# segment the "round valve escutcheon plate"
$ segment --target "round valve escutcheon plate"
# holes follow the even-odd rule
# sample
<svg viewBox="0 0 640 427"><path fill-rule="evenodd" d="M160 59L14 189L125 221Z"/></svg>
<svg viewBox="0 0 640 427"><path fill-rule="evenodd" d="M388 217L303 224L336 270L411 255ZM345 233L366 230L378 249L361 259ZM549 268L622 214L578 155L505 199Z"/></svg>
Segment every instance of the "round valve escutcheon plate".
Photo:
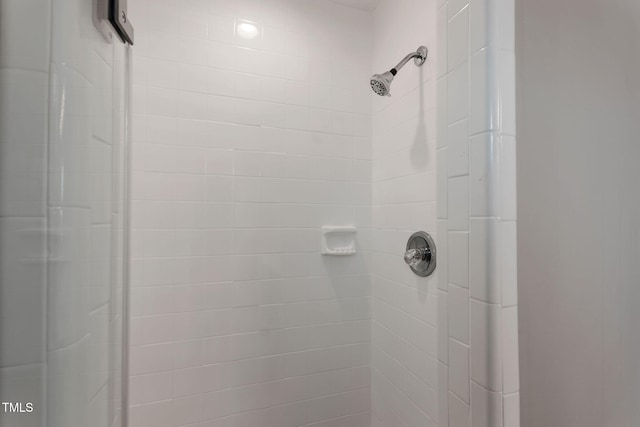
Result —
<svg viewBox="0 0 640 427"><path fill-rule="evenodd" d="M436 247L433 238L427 233L422 230L411 235L407 242L406 251L404 259L414 273L421 277L425 277L431 275L435 269L436 265Z"/></svg>

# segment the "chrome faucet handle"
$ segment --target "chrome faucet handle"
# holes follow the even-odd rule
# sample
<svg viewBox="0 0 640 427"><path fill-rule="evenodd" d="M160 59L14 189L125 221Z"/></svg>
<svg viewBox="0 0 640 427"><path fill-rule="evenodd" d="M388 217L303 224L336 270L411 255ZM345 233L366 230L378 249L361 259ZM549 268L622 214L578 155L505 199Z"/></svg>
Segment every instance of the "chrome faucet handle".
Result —
<svg viewBox="0 0 640 427"><path fill-rule="evenodd" d="M428 233L420 231L413 234L409 239L406 246L406 251L404 255L404 260L415 274L422 277L429 276L434 270L436 266L436 250L435 243Z"/></svg>
<svg viewBox="0 0 640 427"><path fill-rule="evenodd" d="M426 260L428 253L428 249L423 247L421 248L408 249L404 255L404 261L410 266L415 268L422 262Z"/></svg>

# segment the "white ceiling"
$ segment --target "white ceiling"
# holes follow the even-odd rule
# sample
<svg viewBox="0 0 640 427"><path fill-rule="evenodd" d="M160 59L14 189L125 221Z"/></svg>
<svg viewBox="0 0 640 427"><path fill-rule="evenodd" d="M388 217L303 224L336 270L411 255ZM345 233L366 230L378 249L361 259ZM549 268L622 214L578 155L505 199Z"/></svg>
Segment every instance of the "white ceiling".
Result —
<svg viewBox="0 0 640 427"><path fill-rule="evenodd" d="M331 0L341 4L359 9L371 11L375 10L378 5L380 0Z"/></svg>

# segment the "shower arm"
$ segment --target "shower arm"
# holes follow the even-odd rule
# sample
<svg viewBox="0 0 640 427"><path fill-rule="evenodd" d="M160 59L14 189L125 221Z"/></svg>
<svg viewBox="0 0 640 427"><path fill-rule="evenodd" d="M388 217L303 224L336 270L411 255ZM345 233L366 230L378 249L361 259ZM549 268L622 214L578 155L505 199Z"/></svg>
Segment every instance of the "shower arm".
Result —
<svg viewBox="0 0 640 427"><path fill-rule="evenodd" d="M421 56L418 52L414 52L405 56L392 70L396 70L396 72L400 70L410 59L418 57L422 57Z"/></svg>
<svg viewBox="0 0 640 427"><path fill-rule="evenodd" d="M395 76L400 69L405 66L407 62L413 58L416 58L414 62L417 66L421 66L425 62L427 55L427 48L423 46L420 46L417 51L410 53L403 58L395 67L389 71Z"/></svg>

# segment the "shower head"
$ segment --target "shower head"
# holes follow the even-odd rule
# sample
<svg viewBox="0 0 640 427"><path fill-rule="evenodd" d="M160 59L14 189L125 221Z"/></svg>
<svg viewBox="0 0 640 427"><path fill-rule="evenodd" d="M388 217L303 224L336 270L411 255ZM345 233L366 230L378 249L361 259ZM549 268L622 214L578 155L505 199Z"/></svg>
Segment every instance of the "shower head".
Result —
<svg viewBox="0 0 640 427"><path fill-rule="evenodd" d="M411 59L414 58L414 64L417 66L422 66L426 60L428 53L426 46L421 46L415 51L404 57L400 63L390 70L381 74L374 74L370 80L370 85L372 89L377 95L384 96L390 96L390 85L398 71Z"/></svg>
<svg viewBox="0 0 640 427"><path fill-rule="evenodd" d="M382 73L384 74L376 74L371 77L370 85L373 91L377 94L381 96L390 96L389 93L391 83L395 75L396 70L392 70Z"/></svg>

